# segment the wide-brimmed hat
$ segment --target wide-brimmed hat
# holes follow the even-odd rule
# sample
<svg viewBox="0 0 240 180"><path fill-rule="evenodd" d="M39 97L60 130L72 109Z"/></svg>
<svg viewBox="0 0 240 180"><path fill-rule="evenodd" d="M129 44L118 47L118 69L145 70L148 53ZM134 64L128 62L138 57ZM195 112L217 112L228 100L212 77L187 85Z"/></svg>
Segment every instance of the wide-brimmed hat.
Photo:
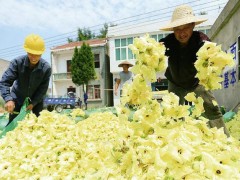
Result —
<svg viewBox="0 0 240 180"><path fill-rule="evenodd" d="M132 64L127 61L124 61L117 66L119 67L123 67L123 65L129 65L127 66L132 67L134 65Z"/></svg>
<svg viewBox="0 0 240 180"><path fill-rule="evenodd" d="M191 6L187 5L181 5L177 7L176 8L173 12L172 18L170 23L167 25L160 28L160 30L169 31L173 31L173 28L176 27L187 24L191 23L195 23L195 25L199 24L207 20L207 19L194 16L193 11Z"/></svg>

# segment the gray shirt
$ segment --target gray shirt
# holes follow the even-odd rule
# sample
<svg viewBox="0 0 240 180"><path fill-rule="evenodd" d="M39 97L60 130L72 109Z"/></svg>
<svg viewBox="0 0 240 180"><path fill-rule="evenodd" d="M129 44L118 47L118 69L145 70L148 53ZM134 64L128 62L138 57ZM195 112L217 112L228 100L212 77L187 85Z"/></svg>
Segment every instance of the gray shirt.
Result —
<svg viewBox="0 0 240 180"><path fill-rule="evenodd" d="M132 76L132 72L130 71L126 72L122 71L119 73L119 77L116 77L121 80L120 85L119 84L120 87L120 91L122 89L123 85L126 81L131 80Z"/></svg>

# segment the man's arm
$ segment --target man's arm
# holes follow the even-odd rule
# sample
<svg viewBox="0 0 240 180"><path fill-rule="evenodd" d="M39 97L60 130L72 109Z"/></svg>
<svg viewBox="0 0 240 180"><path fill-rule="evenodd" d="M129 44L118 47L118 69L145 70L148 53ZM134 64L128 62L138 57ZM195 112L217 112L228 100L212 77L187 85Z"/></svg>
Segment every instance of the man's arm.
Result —
<svg viewBox="0 0 240 180"><path fill-rule="evenodd" d="M120 79L116 79L114 90L114 93L117 97L118 88L121 81Z"/></svg>

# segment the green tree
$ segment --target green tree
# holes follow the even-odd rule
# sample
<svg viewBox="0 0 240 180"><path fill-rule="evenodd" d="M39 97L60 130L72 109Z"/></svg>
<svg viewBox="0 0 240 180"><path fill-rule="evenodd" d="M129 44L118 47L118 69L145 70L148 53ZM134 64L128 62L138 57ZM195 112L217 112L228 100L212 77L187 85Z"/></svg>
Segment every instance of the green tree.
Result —
<svg viewBox="0 0 240 180"><path fill-rule="evenodd" d="M96 37L100 38L106 38L106 37L108 30L108 24L106 23L104 23L104 27L100 30L100 34Z"/></svg>
<svg viewBox="0 0 240 180"><path fill-rule="evenodd" d="M84 29L78 28L78 36L77 41L80 41L87 40L95 38L95 34L91 32L92 31L88 28L82 28Z"/></svg>
<svg viewBox="0 0 240 180"><path fill-rule="evenodd" d="M108 30L109 25L106 23L104 23L104 25L102 29L101 28L98 36L97 36L88 28L78 28L78 32L77 37L75 40L71 38L67 38L68 43L73 42L87 40L97 38L106 38L106 37ZM110 24L110 26L115 26L112 24Z"/></svg>
<svg viewBox="0 0 240 180"><path fill-rule="evenodd" d="M96 75L95 74L94 60L94 56L89 45L84 42L83 43L80 49L78 51L77 47L75 47L74 52L72 59L71 66L72 80L74 84L79 85L77 86L83 85L83 91L86 92L87 92L87 88L85 91L84 86L84 85L88 86L88 82L91 80L95 79Z"/></svg>
<svg viewBox="0 0 240 180"><path fill-rule="evenodd" d="M69 43L73 42L73 39L69 38L66 40L68 40L68 44Z"/></svg>
<svg viewBox="0 0 240 180"><path fill-rule="evenodd" d="M72 42L82 41L85 40L94 39L96 37L94 33L88 28L78 28L78 34L76 40L74 40L70 38L67 39L69 43Z"/></svg>

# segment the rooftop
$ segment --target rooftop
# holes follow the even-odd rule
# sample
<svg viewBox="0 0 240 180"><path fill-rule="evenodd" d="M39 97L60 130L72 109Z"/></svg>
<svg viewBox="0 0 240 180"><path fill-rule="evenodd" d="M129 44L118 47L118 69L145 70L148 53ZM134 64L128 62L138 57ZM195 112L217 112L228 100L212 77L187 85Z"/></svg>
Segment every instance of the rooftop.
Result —
<svg viewBox="0 0 240 180"><path fill-rule="evenodd" d="M82 41L72 42L65 44L61 45L51 48L51 50L52 52L64 50L74 49L76 47L81 47L81 46L83 43L84 41L85 43L90 45L90 47L103 46L107 43L107 42L106 38L101 38L103 39L94 39Z"/></svg>

